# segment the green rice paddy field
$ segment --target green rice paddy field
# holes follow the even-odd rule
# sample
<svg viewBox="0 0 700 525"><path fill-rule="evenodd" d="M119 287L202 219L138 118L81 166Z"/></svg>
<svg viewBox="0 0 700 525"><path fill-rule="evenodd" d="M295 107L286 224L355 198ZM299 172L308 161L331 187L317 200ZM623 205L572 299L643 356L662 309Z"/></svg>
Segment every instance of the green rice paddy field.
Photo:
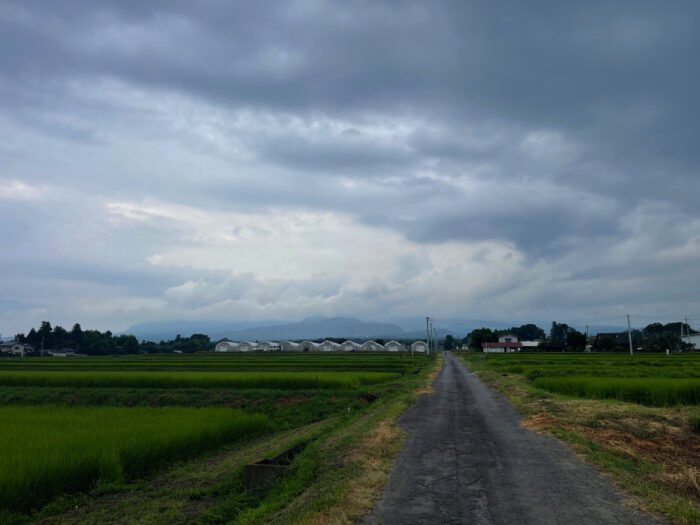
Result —
<svg viewBox="0 0 700 525"><path fill-rule="evenodd" d="M396 392L420 373L433 358L425 356L366 354L203 354L90 358L0 358L0 523L27 523L56 505L54 498L93 491L108 484L125 483L150 475L173 462L246 442L258 436L269 435L274 440L276 433L323 421L347 422Z"/></svg>
<svg viewBox="0 0 700 525"><path fill-rule="evenodd" d="M470 364L506 374L524 374L533 386L549 392L582 398L601 399L613 399L652 406L700 405L700 354L673 354L669 356L656 354L640 354L632 356L624 354L532 354L495 355L476 354L465 357Z"/></svg>

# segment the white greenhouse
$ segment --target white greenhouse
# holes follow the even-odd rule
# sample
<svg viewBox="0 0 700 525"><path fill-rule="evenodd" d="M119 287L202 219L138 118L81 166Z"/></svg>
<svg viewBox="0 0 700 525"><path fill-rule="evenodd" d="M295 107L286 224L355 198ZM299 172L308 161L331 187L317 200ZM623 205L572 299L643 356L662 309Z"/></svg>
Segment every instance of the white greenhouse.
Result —
<svg viewBox="0 0 700 525"><path fill-rule="evenodd" d="M293 342L289 341L285 341L280 343L280 348L281 350L286 352L293 351L299 351L302 349L300 344L298 343Z"/></svg>
<svg viewBox="0 0 700 525"><path fill-rule="evenodd" d="M340 349L340 345L338 343L331 341L327 340L322 342L319 346L320 350L325 351L337 351Z"/></svg>
<svg viewBox="0 0 700 525"><path fill-rule="evenodd" d="M406 349L402 344L392 340L392 341L387 342L384 346L384 350L388 352L404 352L407 350Z"/></svg>
<svg viewBox="0 0 700 525"><path fill-rule="evenodd" d="M216 344L215 349L216 352L234 352L239 350L239 343L234 342L227 339L224 339Z"/></svg>
<svg viewBox="0 0 700 525"><path fill-rule="evenodd" d="M411 351L416 352L422 353L426 353L427 351L427 343L424 341L415 341L411 346Z"/></svg>
<svg viewBox="0 0 700 525"><path fill-rule="evenodd" d="M262 341L257 343L257 350L262 351L268 352L271 351L280 351L280 344L276 342L264 341Z"/></svg>
<svg viewBox="0 0 700 525"><path fill-rule="evenodd" d="M362 347L363 346L353 341L346 341L340 344L340 350L345 351L360 351Z"/></svg>
<svg viewBox="0 0 700 525"><path fill-rule="evenodd" d="M249 352L256 351L257 349L257 343L253 342L240 342L238 346L238 350L242 352Z"/></svg>
<svg viewBox="0 0 700 525"><path fill-rule="evenodd" d="M384 347L380 344L375 341L368 341L364 343L363 342L361 349L365 352L380 352L384 350Z"/></svg>

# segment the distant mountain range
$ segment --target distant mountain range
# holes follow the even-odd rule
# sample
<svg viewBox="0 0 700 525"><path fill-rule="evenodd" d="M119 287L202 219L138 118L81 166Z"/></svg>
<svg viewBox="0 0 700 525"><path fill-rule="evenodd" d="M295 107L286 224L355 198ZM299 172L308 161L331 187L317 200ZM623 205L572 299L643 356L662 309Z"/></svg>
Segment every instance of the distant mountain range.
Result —
<svg viewBox="0 0 700 525"><path fill-rule="evenodd" d="M335 338L364 339L387 338L401 338L405 335L403 330L396 324L367 322L352 318L340 317L335 318L306 320L302 322L226 331L214 335L213 339L219 339L225 337L234 340L282 340Z"/></svg>
<svg viewBox="0 0 700 525"><path fill-rule="evenodd" d="M177 335L188 336L194 333L208 334L215 341L225 337L234 340L283 340L337 338L373 339L381 338L404 339L422 339L426 338L425 318L401 318L392 323L369 322L347 317L336 317L332 318L312 317L298 322L288 322L277 320L249 322L223 321L188 321L182 320L147 322L134 325L123 333L135 335L139 340L161 341L174 339ZM522 324L518 322L448 318L435 320L433 325L438 331L439 338L450 334L460 339L476 328L485 327L493 329L505 329ZM588 332L592 333L621 331L623 327L615 326L591 325ZM540 322L536 324L548 332L552 322ZM572 325L579 330L585 332L586 326Z"/></svg>
<svg viewBox="0 0 700 525"><path fill-rule="evenodd" d="M156 341L165 340L173 340L178 334L188 337L195 333L199 333L208 335L213 338L215 334L231 331L283 323L283 321L236 322L219 320L202 321L171 320L173 321L160 321L146 322L135 324L122 333L136 336L140 340Z"/></svg>
<svg viewBox="0 0 700 525"><path fill-rule="evenodd" d="M209 335L214 341L225 337L234 340L267 340L341 338L373 339L378 338L402 338L406 336L403 330L396 324L368 322L346 317L336 317L334 318L311 318L298 322L285 323L281 321L243 322L209 321L169 321L140 323L129 328L124 333L133 335L140 339L156 341L174 339L178 333L187 337L193 333L203 333Z"/></svg>

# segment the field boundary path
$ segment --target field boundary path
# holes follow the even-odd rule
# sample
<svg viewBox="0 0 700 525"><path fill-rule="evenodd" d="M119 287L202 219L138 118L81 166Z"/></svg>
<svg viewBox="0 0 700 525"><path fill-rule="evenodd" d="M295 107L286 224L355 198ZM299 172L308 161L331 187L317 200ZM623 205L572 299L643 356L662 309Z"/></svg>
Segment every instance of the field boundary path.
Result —
<svg viewBox="0 0 700 525"><path fill-rule="evenodd" d="M534 524L596 525L607 524L651 524L659 522L647 515L624 506L614 487L600 477L593 467L584 464L556 439L520 427L520 417L505 399L484 385L461 361L446 353L442 368L433 384L434 395L424 396L400 418L399 424L408 434L404 448L397 457L386 486L372 514L362 519L364 524L428 524L447 523L517 525Z"/></svg>

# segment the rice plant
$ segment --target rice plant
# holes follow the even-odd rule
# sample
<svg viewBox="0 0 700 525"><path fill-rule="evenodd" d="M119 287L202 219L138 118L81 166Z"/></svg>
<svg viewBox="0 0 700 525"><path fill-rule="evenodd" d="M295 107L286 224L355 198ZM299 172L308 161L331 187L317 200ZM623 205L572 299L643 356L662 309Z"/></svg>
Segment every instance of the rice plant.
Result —
<svg viewBox="0 0 700 525"><path fill-rule="evenodd" d="M700 404L700 379L648 378L584 377L539 377L534 380L534 385L551 392L587 398L608 399L614 399L653 406L696 405Z"/></svg>
<svg viewBox="0 0 700 525"><path fill-rule="evenodd" d="M174 458L188 456L203 450L264 433L269 427L268 417L258 414L247 414L237 410L222 408L195 409L178 407L160 408L86 407L44 406L0 406L0 420L3 424L0 437L0 510L23 511L41 506L59 493L68 493L88 488L98 482L112 482L141 475Z"/></svg>
<svg viewBox="0 0 700 525"><path fill-rule="evenodd" d="M259 388L289 390L318 389L328 389L351 390L364 386L399 379L402 374L379 372L201 372L179 371L95 371L5 370L0 372L0 386L54 386L87 387L121 387L136 388L140 387L159 388Z"/></svg>

